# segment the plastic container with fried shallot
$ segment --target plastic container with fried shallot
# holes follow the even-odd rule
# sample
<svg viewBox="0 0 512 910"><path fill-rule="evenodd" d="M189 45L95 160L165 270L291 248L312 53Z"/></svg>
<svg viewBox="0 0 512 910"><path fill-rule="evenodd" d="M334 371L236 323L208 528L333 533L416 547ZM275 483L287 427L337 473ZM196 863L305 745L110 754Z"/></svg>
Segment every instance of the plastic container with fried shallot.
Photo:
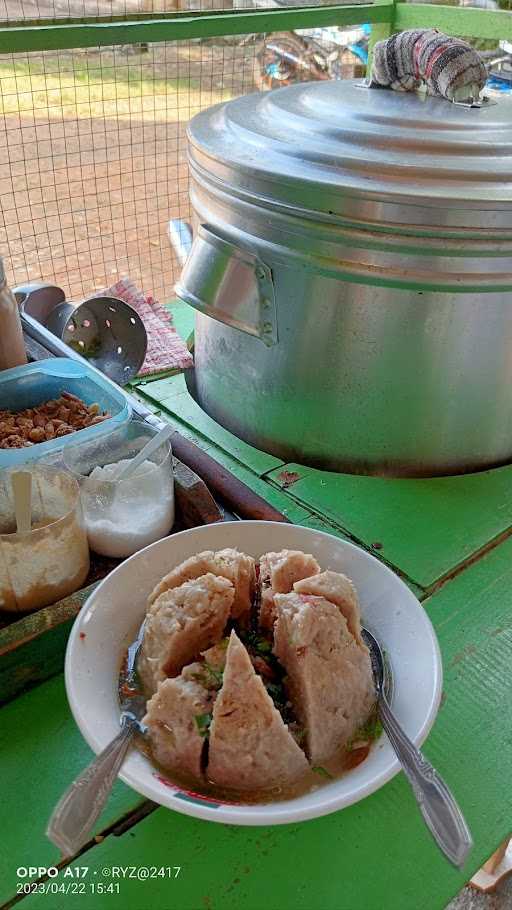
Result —
<svg viewBox="0 0 512 910"><path fill-rule="evenodd" d="M59 398L64 392L77 397L88 406L97 405L99 415L108 414L109 416L93 425L72 433L18 447L0 448L0 469L42 459L46 460L62 450L71 440L81 442L98 438L127 423L131 416L131 407L121 389L87 364L65 358L50 358L0 372L0 423L4 412L21 412Z"/></svg>

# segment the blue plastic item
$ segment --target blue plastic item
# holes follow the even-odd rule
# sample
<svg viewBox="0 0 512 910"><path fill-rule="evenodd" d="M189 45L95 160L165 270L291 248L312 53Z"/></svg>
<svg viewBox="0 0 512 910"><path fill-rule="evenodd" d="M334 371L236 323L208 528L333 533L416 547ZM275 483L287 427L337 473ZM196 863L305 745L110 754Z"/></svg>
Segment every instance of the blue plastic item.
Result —
<svg viewBox="0 0 512 910"><path fill-rule="evenodd" d="M368 52L366 48L357 44L350 44L349 48L353 54L359 58L365 65L368 63Z"/></svg>
<svg viewBox="0 0 512 910"><path fill-rule="evenodd" d="M120 389L86 364L66 358L51 358L0 372L0 410L20 411L59 397L65 390L76 395L89 405L96 402L102 411L106 411L112 416L101 423L49 441L22 448L0 449L0 469L41 459L60 451L71 441L83 441L100 436L130 420L132 408Z"/></svg>

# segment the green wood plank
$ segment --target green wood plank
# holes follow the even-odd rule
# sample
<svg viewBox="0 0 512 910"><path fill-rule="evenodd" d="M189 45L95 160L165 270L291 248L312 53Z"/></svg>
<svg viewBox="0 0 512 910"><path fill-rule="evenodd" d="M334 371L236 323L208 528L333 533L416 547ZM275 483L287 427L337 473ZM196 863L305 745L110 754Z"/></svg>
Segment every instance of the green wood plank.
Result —
<svg viewBox="0 0 512 910"><path fill-rule="evenodd" d="M139 393L176 418L197 438L202 437L212 442L246 467L260 476L283 464L283 460L256 449L235 436L210 417L197 403L188 391L184 373L175 376L138 386Z"/></svg>
<svg viewBox="0 0 512 910"><path fill-rule="evenodd" d="M190 335L193 333L195 324L195 310L187 304L178 299L174 299L165 306L172 313L174 327L183 340L188 341Z"/></svg>
<svg viewBox="0 0 512 910"><path fill-rule="evenodd" d="M44 683L2 708L0 712L0 755L1 803L4 834L0 854L0 904L12 897L15 891L16 869L21 866L54 864L60 860L59 851L46 839L45 830L50 813L64 790L92 758L93 754L81 736L70 713L64 689L63 677L60 675ZM106 809L94 830L100 831L140 804L143 798L118 781ZM51 898L46 907L52 907Z"/></svg>
<svg viewBox="0 0 512 910"><path fill-rule="evenodd" d="M188 343L189 339L193 334L195 317L194 310L186 304L176 299L165 305L166 309L170 311L173 318L173 323L178 333L184 341ZM181 372L180 368L161 371L156 374L136 378L130 381L128 385L131 391L150 382L156 382L168 377L173 376Z"/></svg>
<svg viewBox="0 0 512 910"><path fill-rule="evenodd" d="M395 0L388 22L382 23L377 23L372 27L369 41L368 52L367 74L370 75L372 66L373 54L373 50L376 43L387 38L393 33L396 14L396 0ZM380 4L384 0L374 0L375 4Z"/></svg>
<svg viewBox="0 0 512 910"><path fill-rule="evenodd" d="M176 371L173 375L161 377L161 376L146 377L135 380L133 384L134 389L138 392L144 402L154 404L156 408L161 408L161 400L171 396L175 385L174 381L180 375ZM176 394L181 394L177 387Z"/></svg>
<svg viewBox="0 0 512 910"><path fill-rule="evenodd" d="M208 11L167 15L162 13L156 17L110 18L106 21L93 16L80 20L70 19L15 21L0 27L0 53L6 53L159 42L219 36L270 32L290 29L349 24L386 22L393 4L385 5L357 4L293 9L273 9L226 11Z"/></svg>
<svg viewBox="0 0 512 910"><path fill-rule="evenodd" d="M313 514L310 518L301 521L300 524L306 527L327 533L344 540L354 543L354 539L331 523ZM422 599L426 596L424 589L417 585L402 574L402 578L418 599ZM372 555L380 555L375 553Z"/></svg>
<svg viewBox="0 0 512 910"><path fill-rule="evenodd" d="M75 618L74 616L58 626L49 630L35 638L0 656L0 704L9 701L29 686L34 686L51 677L62 673L67 640Z"/></svg>
<svg viewBox="0 0 512 910"><path fill-rule="evenodd" d="M63 895L26 897L26 910L49 907L49 899L53 910L82 910L143 908L193 910L288 910L441 910L508 832L512 815L512 792L506 784L512 772L512 679L509 671L512 659L512 541L505 542L427 601L427 607L439 635L445 667L445 700L424 751L447 780L464 808L475 839L475 849L464 871L455 871L440 855L426 831L402 775L363 802L328 817L298 825L269 828L235 828L206 823L160 809L120 837L110 836L80 858L80 865L89 866L87 882L105 881L100 870L113 866L182 866L178 880L120 881L120 894L103 898Z"/></svg>
<svg viewBox="0 0 512 910"><path fill-rule="evenodd" d="M62 672L65 652L69 633L75 618L87 598L96 587L97 581L48 607L24 616L20 614L16 621L0 630L0 704L8 701L28 688Z"/></svg>
<svg viewBox="0 0 512 910"><path fill-rule="evenodd" d="M296 500L324 517L369 548L376 543L382 546L375 552L423 588L427 588L512 525L512 470L510 466L476 474L430 479L391 479L324 472L290 463L284 470L299 474L301 478L286 490ZM269 475L280 486L281 468Z"/></svg>
<svg viewBox="0 0 512 910"><path fill-rule="evenodd" d="M184 424L167 410L157 398L150 397L147 388L143 385L139 385L138 388L133 390L134 397L138 399L150 410L155 414L173 426L178 432L198 445L202 450L211 454L220 453L214 456L219 459L225 457L229 459L229 455L221 450L218 450L214 443L193 429Z"/></svg>
<svg viewBox="0 0 512 910"><path fill-rule="evenodd" d="M291 523L301 524L312 516L311 511L280 490L259 477L230 457L220 449L213 448L208 451L210 455L224 465L237 477L248 486L285 515Z"/></svg>
<svg viewBox="0 0 512 910"><path fill-rule="evenodd" d="M449 35L468 36L497 40L512 39L512 17L509 10L488 10L427 4L420 4L397 2L395 9L394 29L398 31L415 28L430 28L435 27Z"/></svg>
<svg viewBox="0 0 512 910"><path fill-rule="evenodd" d="M144 386L140 385L137 389L134 389L132 393L135 398L139 400L150 410L173 426L179 433L197 443L206 452L216 452L217 450L213 443L201 435L195 432L184 425L164 408L158 400L150 398L147 394Z"/></svg>

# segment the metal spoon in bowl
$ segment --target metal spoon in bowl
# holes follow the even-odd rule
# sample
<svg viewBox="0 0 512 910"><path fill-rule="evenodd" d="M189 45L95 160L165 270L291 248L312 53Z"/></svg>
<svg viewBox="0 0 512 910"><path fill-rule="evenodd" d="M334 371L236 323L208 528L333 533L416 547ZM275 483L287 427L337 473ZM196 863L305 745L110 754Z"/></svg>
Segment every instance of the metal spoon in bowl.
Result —
<svg viewBox="0 0 512 910"><path fill-rule="evenodd" d="M50 818L46 833L49 839L61 850L64 857L73 856L86 842L93 826L104 808L135 732L146 732L141 722L146 710L146 698L142 695L131 695L120 698L121 718L121 731L73 782L60 799ZM123 675L123 680L126 686L133 687L136 679L136 661L143 641L145 625L144 621L135 640L128 649L126 671Z"/></svg>
<svg viewBox="0 0 512 910"><path fill-rule="evenodd" d="M383 726L409 780L425 821L441 850L455 866L462 866L472 846L472 838L461 812L449 790L436 772L402 730L387 701L388 681L384 660L379 644L367 629L362 629L362 636L370 652L377 696L379 713ZM141 721L147 707L144 696L121 698L121 731L75 780L61 798L50 818L46 834L66 857L74 855L85 843L93 826L105 805L134 734L137 730L144 732ZM143 623L137 637L128 650L127 667L124 679L129 686L135 682L137 657L143 640L145 623Z"/></svg>
<svg viewBox="0 0 512 910"><path fill-rule="evenodd" d="M378 642L367 629L362 629L362 636L369 649L377 697L377 703L379 714L383 727L409 781L425 822L440 849L455 867L462 867L473 845L471 834L460 809L448 788L440 776L404 732L390 707L386 697L386 670L384 658Z"/></svg>

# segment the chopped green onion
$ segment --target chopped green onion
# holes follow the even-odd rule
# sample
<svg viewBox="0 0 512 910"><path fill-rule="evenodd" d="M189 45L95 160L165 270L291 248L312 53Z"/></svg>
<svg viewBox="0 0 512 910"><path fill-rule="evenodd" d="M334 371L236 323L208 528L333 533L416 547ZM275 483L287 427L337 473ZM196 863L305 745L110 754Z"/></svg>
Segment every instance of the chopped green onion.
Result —
<svg viewBox="0 0 512 910"><path fill-rule="evenodd" d="M324 777L331 779L333 779L333 775L323 767L321 766L312 766L311 770L315 773L319 774Z"/></svg>
<svg viewBox="0 0 512 910"><path fill-rule="evenodd" d="M256 649L260 652L264 654L266 653L270 653L272 649L272 645L268 640L261 638L256 645Z"/></svg>
<svg viewBox="0 0 512 910"><path fill-rule="evenodd" d="M382 723L376 714L373 714L366 722L363 726L358 729L348 743L346 747L347 751L351 751L356 743L372 741L379 739L383 731Z"/></svg>
<svg viewBox="0 0 512 910"><path fill-rule="evenodd" d="M270 654L272 650L272 643L256 632L250 631L242 635L242 640L250 647L254 648L258 652L262 654Z"/></svg>
<svg viewBox="0 0 512 910"><path fill-rule="evenodd" d="M204 662L205 669L219 687L223 685L223 671L212 666L206 662Z"/></svg>
<svg viewBox="0 0 512 910"><path fill-rule="evenodd" d="M378 717L379 716L373 715L360 729L357 734L359 739L366 739L375 740L379 738L383 731L382 723Z"/></svg>
<svg viewBox="0 0 512 910"><path fill-rule="evenodd" d="M267 682L265 686L268 693L274 701L279 702L283 702L285 695L284 691L281 686L275 683Z"/></svg>
<svg viewBox="0 0 512 910"><path fill-rule="evenodd" d="M205 678L204 673L198 673L200 672L196 673L191 673L191 678L195 681L199 682L200 684L205 685Z"/></svg>
<svg viewBox="0 0 512 910"><path fill-rule="evenodd" d="M211 724L212 718L212 714L202 714L200 715L196 715L194 718L198 731L201 736L205 737L209 735L209 729Z"/></svg>

